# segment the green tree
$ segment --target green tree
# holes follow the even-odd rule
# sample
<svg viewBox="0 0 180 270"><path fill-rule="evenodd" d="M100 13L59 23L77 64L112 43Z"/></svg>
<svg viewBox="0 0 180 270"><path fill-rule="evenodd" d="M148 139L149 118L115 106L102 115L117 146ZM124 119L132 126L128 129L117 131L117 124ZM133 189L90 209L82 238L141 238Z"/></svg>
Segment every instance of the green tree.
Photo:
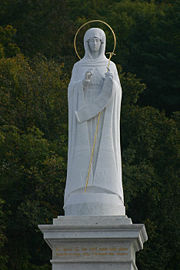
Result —
<svg viewBox="0 0 180 270"><path fill-rule="evenodd" d="M4 249L4 254L10 256L7 265L9 269L16 269L20 270L33 269L49 269L50 251L44 242L41 234L37 228L38 224L51 222L52 218L59 214L63 214L63 196L66 173L67 131L67 104L66 100L67 82L66 76L63 73L63 67L56 64L52 61L48 61L44 58L37 58L30 62L21 55L16 57L0 60L0 78L1 82L0 95L1 112L0 127L1 140L0 145L0 192L2 199L6 202L3 207L2 211L6 213L6 236L8 241Z"/></svg>
<svg viewBox="0 0 180 270"><path fill-rule="evenodd" d="M3 211L3 206L5 202L1 199L0 200L0 268L3 270L7 270L6 264L7 262L8 257L7 256L6 252L4 250L4 246L7 240L7 238L5 234L6 217L4 212Z"/></svg>
<svg viewBox="0 0 180 270"><path fill-rule="evenodd" d="M167 117L156 109L148 106L144 107L137 106L138 97L143 91L145 87L133 74L122 74L121 77L124 93L121 122L123 169L123 178L126 207L128 215L132 218L134 223L145 223L149 237L149 241L145 245L145 250L138 255L138 269L173 270L177 269L178 265L178 249L180 244L179 229L180 215L178 215L180 190L179 177L180 170L178 165L179 161L179 151L180 147L179 143L180 133L176 121ZM177 119L179 114L175 114Z"/></svg>
<svg viewBox="0 0 180 270"><path fill-rule="evenodd" d="M4 27L0 26L0 58L5 57L10 57L15 56L18 52L19 54L20 50L19 48L15 43L15 39L16 29L15 29L10 25L8 25Z"/></svg>
<svg viewBox="0 0 180 270"><path fill-rule="evenodd" d="M67 134L67 102L64 101L67 99L67 76L63 71L63 65L56 64L54 61L47 61L46 58L37 57L31 61L26 60L23 55L18 55L17 57L5 59L6 58L0 59L0 114L1 112L0 121L0 125L14 125L25 131L28 127L38 126L48 139L57 138L62 135Z"/></svg>
<svg viewBox="0 0 180 270"><path fill-rule="evenodd" d="M69 45L72 41L73 32L71 19L67 17L68 13L68 9L66 1L52 0L2 0L0 3L0 11L1 25L6 26L4 25L10 24L17 29L16 38L17 43L20 47L22 52L27 56L33 56L39 53L43 54L51 58L52 57L62 58L66 55L69 50ZM64 43L65 37L69 36L68 37ZM70 38L72 40L67 40Z"/></svg>

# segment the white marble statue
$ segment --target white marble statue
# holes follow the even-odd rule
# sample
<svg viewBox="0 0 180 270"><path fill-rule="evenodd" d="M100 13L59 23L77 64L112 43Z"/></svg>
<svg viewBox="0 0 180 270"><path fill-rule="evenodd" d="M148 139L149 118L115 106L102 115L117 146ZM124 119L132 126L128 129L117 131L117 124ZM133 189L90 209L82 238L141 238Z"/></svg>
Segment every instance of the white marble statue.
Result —
<svg viewBox="0 0 180 270"><path fill-rule="evenodd" d="M85 33L84 40L85 56L74 65L71 80L68 89L69 123L68 165L64 204L65 215L82 216L80 215L95 216L125 215L122 182L121 162L120 141L120 112L122 91L116 67L112 60L107 71L108 61L105 55L106 37L104 31L98 28L91 28ZM101 113L97 136L87 188L85 189L91 153L95 135L99 111Z"/></svg>

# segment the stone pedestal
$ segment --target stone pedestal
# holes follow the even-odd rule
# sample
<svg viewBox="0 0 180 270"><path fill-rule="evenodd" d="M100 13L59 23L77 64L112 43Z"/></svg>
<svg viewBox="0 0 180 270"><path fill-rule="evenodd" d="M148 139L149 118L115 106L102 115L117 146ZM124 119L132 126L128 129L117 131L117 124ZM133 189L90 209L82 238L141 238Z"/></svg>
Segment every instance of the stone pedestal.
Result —
<svg viewBox="0 0 180 270"><path fill-rule="evenodd" d="M135 253L143 248L143 243L148 240L144 224L132 224L131 220L125 216L104 216L100 217L94 216L89 217L87 216L62 216L53 220L53 225L38 225L43 234L45 240L52 250L52 259L51 261L53 270L114 270L118 269L125 270L137 270L135 262Z"/></svg>

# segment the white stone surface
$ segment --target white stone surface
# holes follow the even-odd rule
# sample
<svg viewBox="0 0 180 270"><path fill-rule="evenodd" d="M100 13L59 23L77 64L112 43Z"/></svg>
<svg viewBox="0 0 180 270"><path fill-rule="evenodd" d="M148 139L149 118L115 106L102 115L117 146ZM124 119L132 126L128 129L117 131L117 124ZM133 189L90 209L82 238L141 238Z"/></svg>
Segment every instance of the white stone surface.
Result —
<svg viewBox="0 0 180 270"><path fill-rule="evenodd" d="M120 139L120 112L122 91L116 67L111 60L108 73L107 70L108 60L105 56L106 37L104 31L98 28L91 28L85 33L84 40L85 56L74 65L71 80L68 89L69 121L68 163L64 205L65 215L85 215L89 216L100 215L124 215L125 213L122 183ZM86 192L85 191L86 182L89 164L99 112L101 112L101 115L90 174L89 180Z"/></svg>
<svg viewBox="0 0 180 270"><path fill-rule="evenodd" d="M135 253L143 248L143 243L147 240L147 236L145 228L143 224L132 224L131 220L125 216L107 216L97 217L89 216L91 217L84 216L80 217L72 216L67 216L63 217L59 217L53 220L53 225L39 225L40 230L43 232L45 241L46 241L52 250L52 259L51 261L53 270L87 270L113 270L117 269L126 270L137 270L135 262Z"/></svg>
<svg viewBox="0 0 180 270"><path fill-rule="evenodd" d="M82 264L76 263L78 264L70 263L53 263L53 270L90 270L127 270L137 270L137 267L131 263L116 263L107 262L103 263L80 263Z"/></svg>

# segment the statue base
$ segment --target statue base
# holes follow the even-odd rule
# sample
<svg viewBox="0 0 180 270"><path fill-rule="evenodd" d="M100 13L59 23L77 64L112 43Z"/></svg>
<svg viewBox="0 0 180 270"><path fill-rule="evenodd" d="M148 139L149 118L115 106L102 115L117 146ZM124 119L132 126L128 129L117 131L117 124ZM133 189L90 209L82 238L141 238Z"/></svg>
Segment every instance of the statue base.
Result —
<svg viewBox="0 0 180 270"><path fill-rule="evenodd" d="M143 224L132 224L132 221L126 216L99 216L101 217L93 216L61 216L53 220L53 225L38 225L44 236L45 240L52 250L52 270L112 270L116 269L127 270L137 270L135 262L135 253L143 248L143 243L148 240L145 227Z"/></svg>
<svg viewBox="0 0 180 270"><path fill-rule="evenodd" d="M70 196L70 197L67 201L65 206L64 207L65 215L68 216L124 216L125 214L125 207L123 203L119 197L115 194L96 193L84 192L78 192L80 193L75 193Z"/></svg>

